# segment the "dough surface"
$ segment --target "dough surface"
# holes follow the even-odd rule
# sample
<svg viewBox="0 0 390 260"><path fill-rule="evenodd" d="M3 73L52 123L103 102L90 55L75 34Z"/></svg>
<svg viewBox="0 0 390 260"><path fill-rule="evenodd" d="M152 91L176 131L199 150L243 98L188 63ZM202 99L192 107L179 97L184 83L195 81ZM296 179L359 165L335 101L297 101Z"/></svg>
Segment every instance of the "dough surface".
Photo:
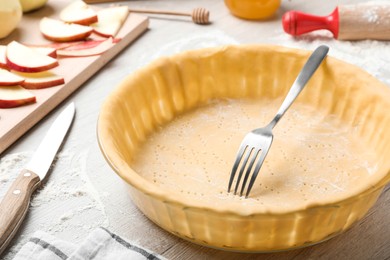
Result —
<svg viewBox="0 0 390 260"><path fill-rule="evenodd" d="M256 128L264 126L273 118L283 99L267 100L218 100L177 117L171 122L155 131L140 148L131 166L140 175L164 189L190 201L198 201L209 208L224 204L231 206L262 208L266 211L295 210L311 204L316 204L343 197L362 187L376 170L375 153L369 150L357 139L353 129L345 127L334 117L301 103L294 103L274 129L274 141L253 187L249 198L245 199L227 192L228 181L237 150L245 134Z"/></svg>

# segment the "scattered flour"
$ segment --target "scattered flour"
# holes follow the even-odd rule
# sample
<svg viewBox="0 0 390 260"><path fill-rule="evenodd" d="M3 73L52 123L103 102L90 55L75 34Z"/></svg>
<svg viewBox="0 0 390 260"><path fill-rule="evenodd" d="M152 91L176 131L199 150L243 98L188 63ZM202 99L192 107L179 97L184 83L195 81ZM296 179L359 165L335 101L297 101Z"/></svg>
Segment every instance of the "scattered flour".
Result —
<svg viewBox="0 0 390 260"><path fill-rule="evenodd" d="M238 44L239 42L234 39L223 32L219 30L211 30L207 32L194 35L193 34L182 37L179 39L170 43L164 45L160 48L158 50L153 56L154 59L160 56L170 55L178 53L183 51L204 48L212 47L229 44Z"/></svg>
<svg viewBox="0 0 390 260"><path fill-rule="evenodd" d="M83 151L76 154L69 149L58 154L46 178L33 196L27 216L25 220L30 224L23 226L23 235L16 236L14 245L5 256L5 259L10 259L31 236L36 230L42 230L67 240L77 242L75 240L84 238L86 233L90 233L94 229L101 226L107 227L109 224L103 204L98 193L89 179L86 167L86 162L88 151ZM8 188L16 178L21 169L27 164L33 153L27 152L6 155L0 159L0 200L4 195Z"/></svg>
<svg viewBox="0 0 390 260"><path fill-rule="evenodd" d="M179 35L169 43L156 48L154 52L148 53L142 53L137 59L140 65L144 66L160 57L165 56L170 56L184 51L218 46L230 44L239 44L239 42L232 37L220 30L214 29L198 32L195 34L190 32L186 35Z"/></svg>
<svg viewBox="0 0 390 260"><path fill-rule="evenodd" d="M21 170L20 166L25 162L26 158L30 156L31 155L26 155L25 153L21 153L19 154L11 154L5 157L0 159L0 182L1 186L0 193L0 198L4 195L6 191L3 187L7 186L15 180L17 176L17 172Z"/></svg>
<svg viewBox="0 0 390 260"><path fill-rule="evenodd" d="M381 10L383 10L384 5L387 9L390 4L389 1L370 1L366 3L362 3L358 5L352 4L353 5L348 5L352 12L354 11L353 9L359 8L361 11L361 6L365 7L364 8L364 11L362 17L363 18L370 23L387 23L388 19L388 17L382 17L384 13L380 17Z"/></svg>
<svg viewBox="0 0 390 260"><path fill-rule="evenodd" d="M329 31L319 31L297 37L293 37L285 33L280 29L278 32L278 36L271 40L279 45L296 48L313 50L318 46L322 44L328 45L330 48L329 55L351 64L358 66L389 86L390 86L390 78L385 75L390 75L390 67L387 65L390 64L390 43L385 41L366 40L360 41L342 41L334 39Z"/></svg>
<svg viewBox="0 0 390 260"><path fill-rule="evenodd" d="M377 23L378 21L379 16L378 15L377 10L373 8L371 8L367 10L363 13L363 18L367 20L368 22L373 23Z"/></svg>

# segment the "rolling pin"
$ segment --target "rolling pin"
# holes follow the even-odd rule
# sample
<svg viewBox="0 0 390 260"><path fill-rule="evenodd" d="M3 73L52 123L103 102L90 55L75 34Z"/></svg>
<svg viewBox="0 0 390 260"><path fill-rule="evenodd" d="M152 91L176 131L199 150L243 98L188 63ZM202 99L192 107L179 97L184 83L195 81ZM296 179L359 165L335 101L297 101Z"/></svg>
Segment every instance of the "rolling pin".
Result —
<svg viewBox="0 0 390 260"><path fill-rule="evenodd" d="M316 30L325 29L333 33L334 38L341 40L362 40L366 39L381 40L390 40L390 4L382 3L384 4L365 3L367 4L345 5L339 5L329 16L316 16L296 11L290 11L284 14L282 20L283 28L286 33L296 36Z"/></svg>

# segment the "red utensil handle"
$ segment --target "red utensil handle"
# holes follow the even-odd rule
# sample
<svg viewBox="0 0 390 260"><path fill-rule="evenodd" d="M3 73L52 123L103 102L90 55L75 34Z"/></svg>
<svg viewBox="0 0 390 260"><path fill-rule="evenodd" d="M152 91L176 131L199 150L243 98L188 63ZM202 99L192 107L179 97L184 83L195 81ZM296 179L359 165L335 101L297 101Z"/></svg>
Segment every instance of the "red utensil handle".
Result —
<svg viewBox="0 0 390 260"><path fill-rule="evenodd" d="M285 32L294 36L300 35L306 33L317 30L324 29L331 31L333 34L334 38L338 38L339 28L339 13L337 7L330 15L326 16L316 16L296 11L291 11L284 14L282 20L283 28Z"/></svg>

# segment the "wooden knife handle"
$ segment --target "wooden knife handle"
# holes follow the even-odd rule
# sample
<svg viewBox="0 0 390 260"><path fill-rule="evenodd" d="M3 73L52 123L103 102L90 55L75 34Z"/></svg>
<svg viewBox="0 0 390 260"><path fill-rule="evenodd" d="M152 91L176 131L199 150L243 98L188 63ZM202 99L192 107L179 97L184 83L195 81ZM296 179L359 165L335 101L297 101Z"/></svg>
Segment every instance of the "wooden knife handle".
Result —
<svg viewBox="0 0 390 260"><path fill-rule="evenodd" d="M27 210L29 206L31 196L34 190L38 187L40 183L40 179L38 175L28 170L23 169L10 188L5 195L3 199L0 204L0 255L6 248L17 231L23 220L26 214Z"/></svg>

